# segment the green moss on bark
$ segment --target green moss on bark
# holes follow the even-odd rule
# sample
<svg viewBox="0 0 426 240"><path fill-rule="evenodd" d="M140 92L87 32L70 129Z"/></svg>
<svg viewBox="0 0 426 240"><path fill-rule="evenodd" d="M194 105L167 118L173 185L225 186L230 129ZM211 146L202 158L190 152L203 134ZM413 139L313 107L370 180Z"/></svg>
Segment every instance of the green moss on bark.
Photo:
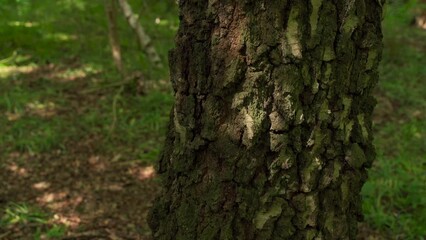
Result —
<svg viewBox="0 0 426 240"><path fill-rule="evenodd" d="M181 24L176 39L176 48L170 54L171 76L176 99L164 151L158 168L163 182L163 192L151 211L150 224L155 239L266 239L355 239L357 226L361 213L359 192L366 178L366 169L375 157L372 143L371 114L375 104L370 95L378 79L377 69L381 53L380 5L373 1L269 1L264 0L210 1L180 0L179 4L181 11Z"/></svg>

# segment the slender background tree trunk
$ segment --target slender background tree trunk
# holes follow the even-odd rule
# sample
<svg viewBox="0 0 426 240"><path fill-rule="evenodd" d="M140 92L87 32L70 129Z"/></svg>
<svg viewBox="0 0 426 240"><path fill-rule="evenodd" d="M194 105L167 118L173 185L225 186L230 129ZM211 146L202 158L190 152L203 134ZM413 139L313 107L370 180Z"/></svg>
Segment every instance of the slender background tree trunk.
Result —
<svg viewBox="0 0 426 240"><path fill-rule="evenodd" d="M135 14L134 14L132 9L129 3L125 0L118 0L118 2L122 10L124 15L130 26L135 32L138 39L138 42L141 48L147 55L147 56L151 62L155 64L156 67L162 67L162 65L160 57L154 47L151 39L142 26L139 21L139 17Z"/></svg>
<svg viewBox="0 0 426 240"><path fill-rule="evenodd" d="M120 45L117 24L117 7L116 0L105 0L105 9L107 17L108 23L108 34L111 50L114 63L117 69L120 73L124 74L124 70L122 60L121 48Z"/></svg>
<svg viewBox="0 0 426 240"><path fill-rule="evenodd" d="M150 216L150 223L155 239L356 239L357 221L362 220L360 190L367 177L366 168L370 166L375 156L372 140L371 116L376 100L370 95L378 80L377 68L381 57L381 25L382 3L378 0L320 1L260 0L207 1L181 0L179 4L181 24L176 39L176 48L170 52L171 77L175 94L175 102L163 155L159 164L159 172L163 180L164 192L155 203Z"/></svg>

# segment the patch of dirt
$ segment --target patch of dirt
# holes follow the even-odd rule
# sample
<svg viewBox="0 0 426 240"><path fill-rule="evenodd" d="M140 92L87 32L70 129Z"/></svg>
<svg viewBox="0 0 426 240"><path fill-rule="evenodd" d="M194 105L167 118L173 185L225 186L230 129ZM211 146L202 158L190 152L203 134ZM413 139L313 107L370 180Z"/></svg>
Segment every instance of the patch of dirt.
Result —
<svg viewBox="0 0 426 240"><path fill-rule="evenodd" d="M358 233L357 240L383 240L394 239L389 235L383 232L381 232L371 228L371 227L364 223L360 223L358 226Z"/></svg>
<svg viewBox="0 0 426 240"><path fill-rule="evenodd" d="M125 163L118 161L111 161L109 157L81 153L69 155L67 152L58 152L47 155L32 155L16 153L10 154L0 169L0 208L11 202L18 203L22 202L39 207L53 214L51 222L66 225L68 230L65 239L149 239L149 229L146 222L147 213L155 196L159 189L154 179L155 173L152 166L143 166L135 162ZM28 239L29 236L21 236L26 232L31 232L28 228L34 227L29 225L22 229L9 229L9 236L2 239Z"/></svg>
<svg viewBox="0 0 426 240"><path fill-rule="evenodd" d="M418 120L422 120L426 119L426 112L422 109L411 108L406 106L405 105L402 112L402 103L395 99L386 95L383 91L375 91L374 95L377 101L377 105L373 113L373 123L376 125L387 124L385 123L393 122L399 124L410 121L414 119Z"/></svg>

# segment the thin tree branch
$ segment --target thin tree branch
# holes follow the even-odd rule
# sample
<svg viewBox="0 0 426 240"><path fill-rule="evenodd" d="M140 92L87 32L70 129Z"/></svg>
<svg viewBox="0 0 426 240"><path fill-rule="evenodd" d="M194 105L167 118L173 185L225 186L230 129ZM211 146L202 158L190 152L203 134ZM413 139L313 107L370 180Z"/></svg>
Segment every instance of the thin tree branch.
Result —
<svg viewBox="0 0 426 240"><path fill-rule="evenodd" d="M145 51L148 56L149 60L153 63L158 67L162 67L161 60L153 45L152 46L152 41L139 22L139 19L137 15L133 13L131 7L126 0L118 0L120 6L123 12L123 13L129 24L134 30L138 38L140 47L141 47L143 51Z"/></svg>

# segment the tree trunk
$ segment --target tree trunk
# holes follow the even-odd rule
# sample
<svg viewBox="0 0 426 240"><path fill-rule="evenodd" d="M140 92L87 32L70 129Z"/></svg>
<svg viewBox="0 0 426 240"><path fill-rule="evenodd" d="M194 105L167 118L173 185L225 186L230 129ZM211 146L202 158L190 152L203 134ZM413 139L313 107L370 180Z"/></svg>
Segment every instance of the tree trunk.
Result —
<svg viewBox="0 0 426 240"><path fill-rule="evenodd" d="M125 0L118 0L120 6L122 10L124 15L132 29L134 30L137 36L138 40L138 42L142 50L145 51L150 61L156 65L154 66L161 67L162 67L162 65L160 57L156 51L154 47L151 39L142 26L139 21L139 17L135 14L134 14L132 9L129 3Z"/></svg>
<svg viewBox="0 0 426 240"><path fill-rule="evenodd" d="M372 91L378 80L378 66L381 56L381 25L382 3L378 0L325 1L317 0L238 0L210 1L179 0L181 24L176 39L176 48L170 52L171 79L175 93L175 101L165 147L158 169L163 181L164 192L155 203L150 215L150 223L155 239L242 239L356 239L357 222L362 219L360 190L367 177L366 168L370 166L375 156L372 140L372 124L371 117L375 102Z"/></svg>
<svg viewBox="0 0 426 240"><path fill-rule="evenodd" d="M117 69L120 73L124 74L124 67L123 69L121 50L117 26L117 12L116 8L117 8L115 0L105 0L105 9L107 17L108 23L108 34L111 50L114 63Z"/></svg>

